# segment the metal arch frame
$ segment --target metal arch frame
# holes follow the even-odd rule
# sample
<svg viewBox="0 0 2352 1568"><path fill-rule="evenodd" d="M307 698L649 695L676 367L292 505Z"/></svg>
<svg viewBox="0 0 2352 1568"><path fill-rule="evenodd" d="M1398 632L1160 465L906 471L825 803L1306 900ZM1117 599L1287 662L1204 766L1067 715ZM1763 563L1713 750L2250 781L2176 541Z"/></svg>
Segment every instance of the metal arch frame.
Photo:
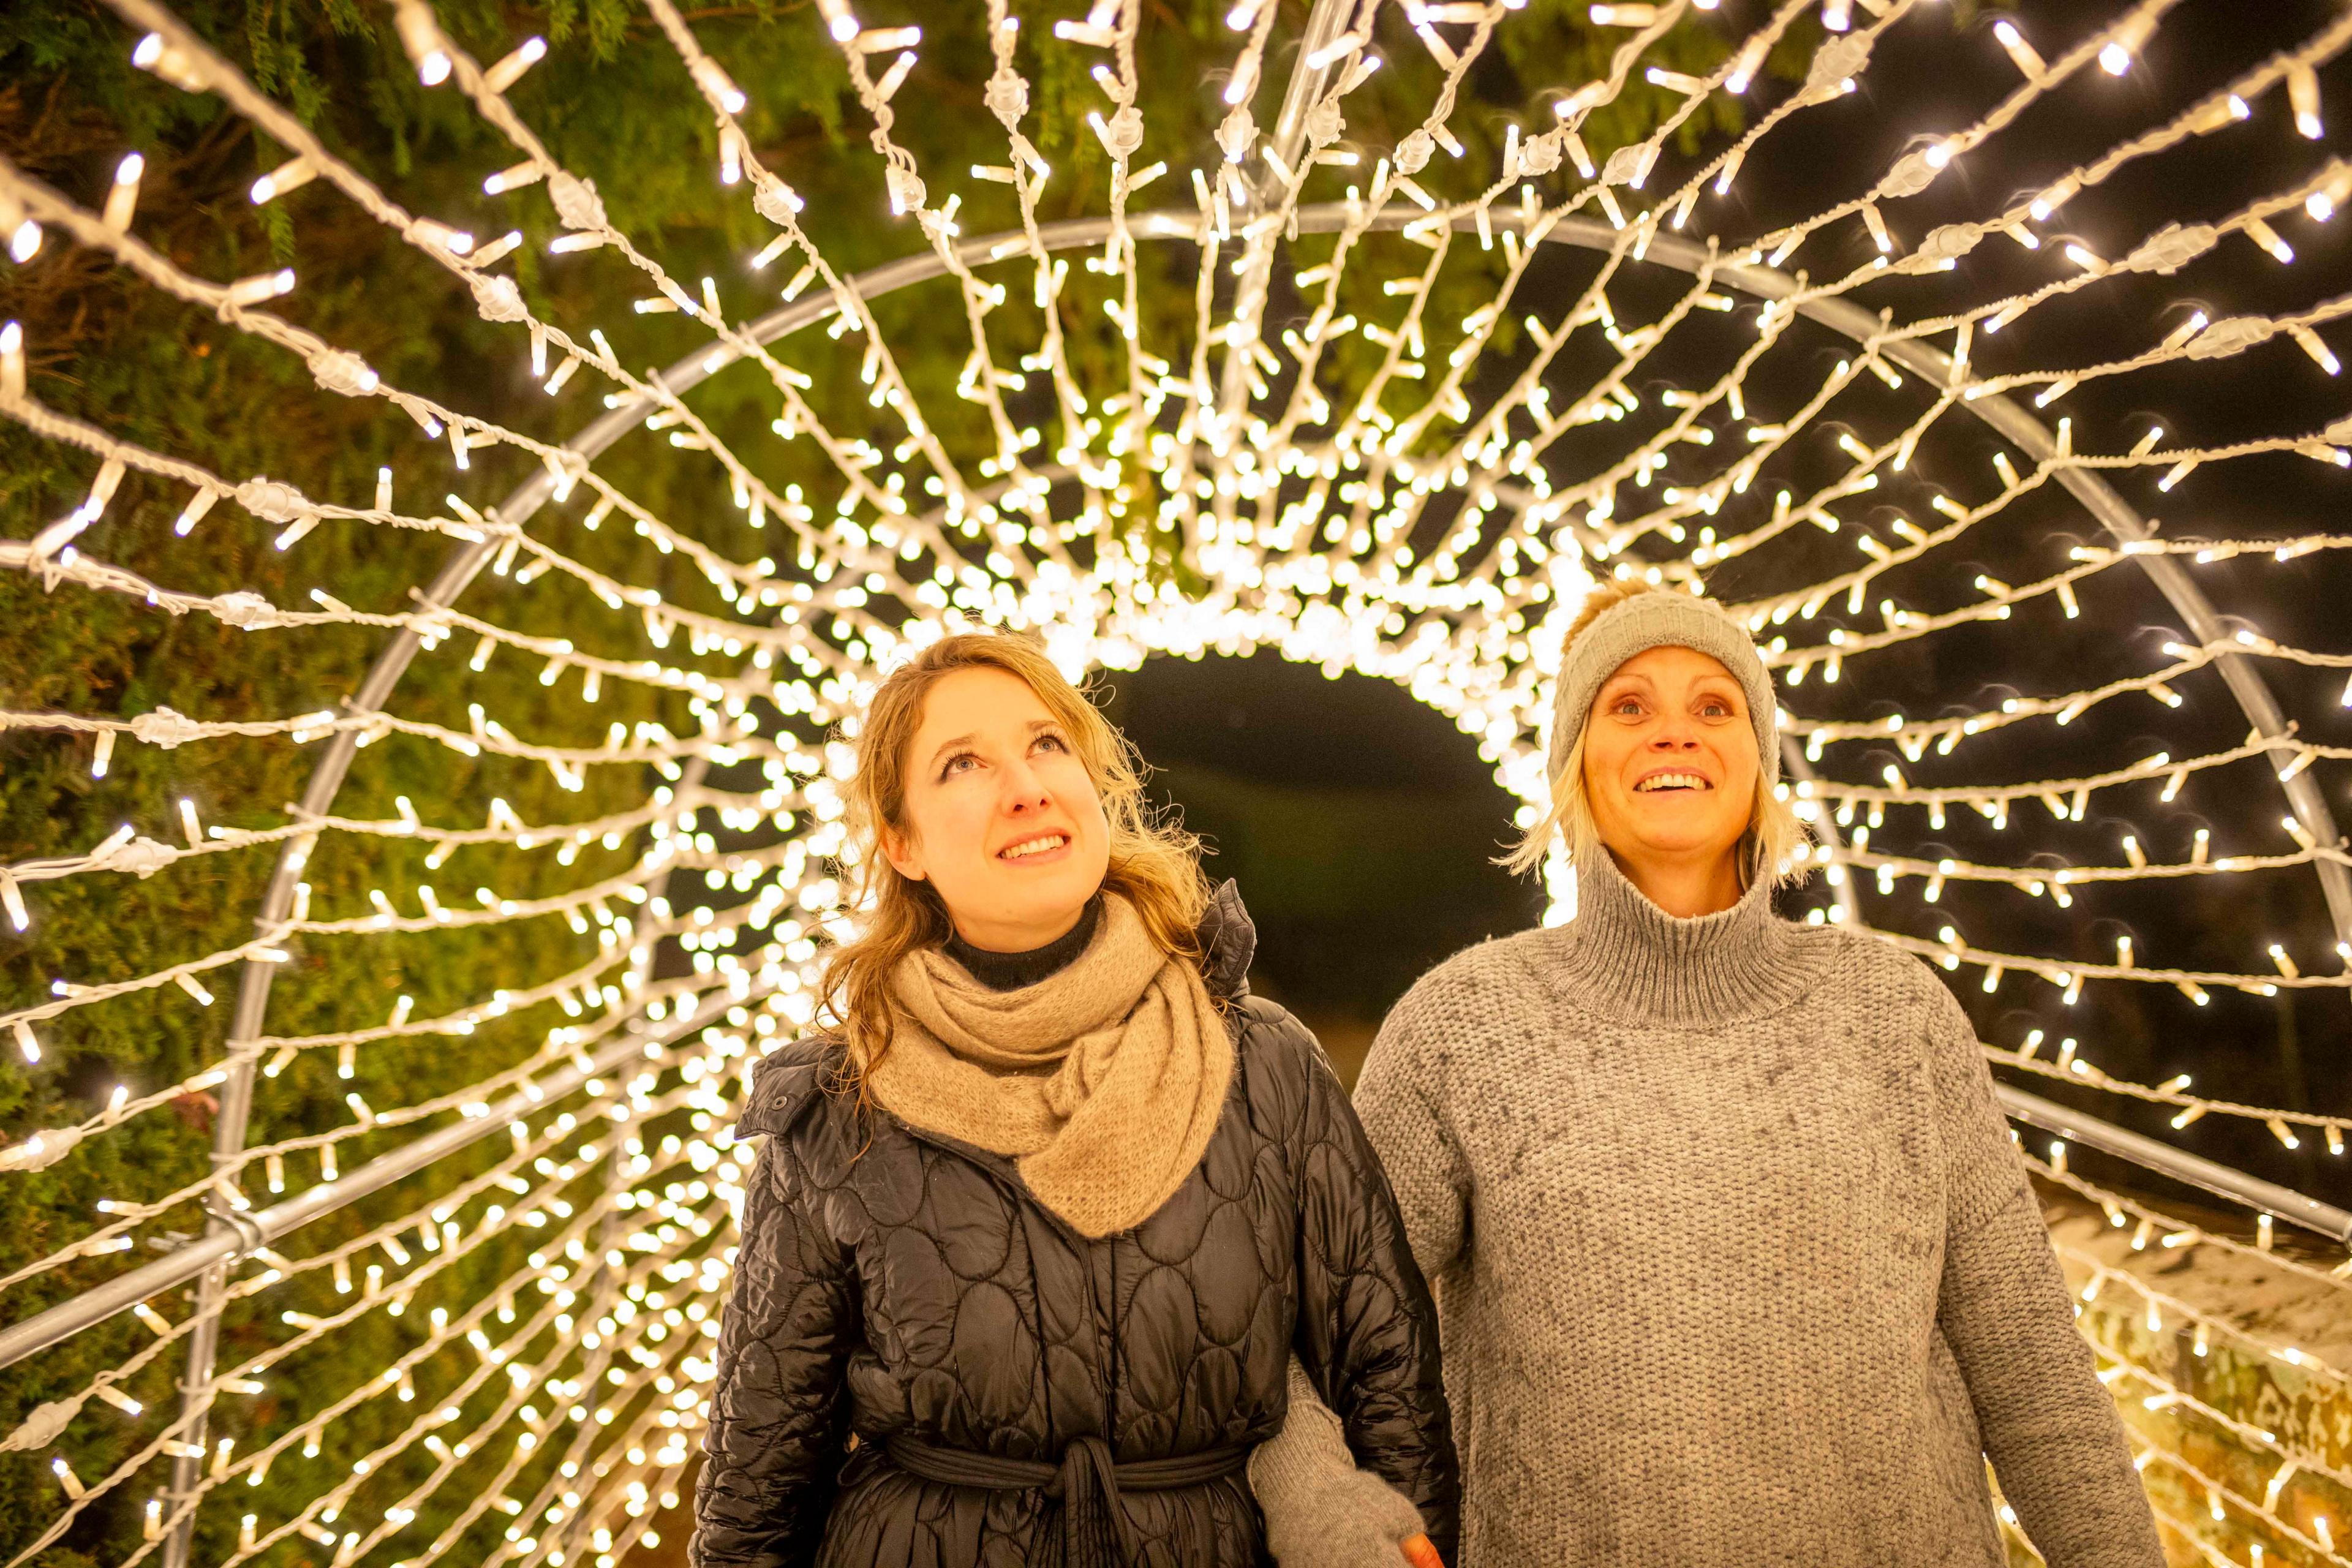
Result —
<svg viewBox="0 0 2352 1568"><path fill-rule="evenodd" d="M184 1441L202 1449L229 1267L244 1253L251 1219L230 1212L215 1194L203 1244L211 1261L202 1273L182 1385ZM226 1047L234 1062L221 1093L212 1159L216 1172L233 1167L242 1154L251 1111L255 1057L247 1047L261 1035L276 965L256 961L246 965ZM1793 277L1758 263L1726 262L1703 245L1675 235L1653 237L1643 259L1712 277L1759 299L1788 300L1801 293ZM2220 616L2193 578L2170 556L2145 553L2135 558L2202 643L2225 639ZM2062 467L2057 479L2112 535L2128 543L2154 536L2145 519L2096 473ZM2225 682L2261 736L2284 745L2289 729L2263 677L2244 656L2224 653L2215 660ZM2057 455L2049 427L2005 395L1988 395L1963 406L2039 462ZM346 705L354 713L380 711L422 645L405 627L389 640ZM454 605L503 543L496 534L455 551L419 598L425 612ZM309 781L299 809L310 816L325 816L357 754L357 731L338 731ZM948 263L933 251L879 265L850 279L850 287L869 299L946 274ZM603 415L563 446L591 461L653 411L656 400L642 395ZM313 840L297 837L282 852L256 920L265 931L284 921ZM1796 312L1858 342L1879 337L1882 322L1851 300L1813 297L1798 300ZM2324 844L2341 841L2325 796L2306 772L2281 783L2290 806L2306 830ZM821 294L772 311L744 328L749 338L762 344L817 322L833 306ZM670 394L682 394L741 357L725 345L688 353L654 379ZM1921 342L1882 341L1882 356L1937 385L1950 380L1951 358ZM1542 241L1606 251L1624 243L1621 231L1594 220L1567 216L1542 229ZM2314 863L2339 938L2352 942L2352 873L2330 860ZM1198 241L1202 220L1194 214L1165 209L1128 217L1129 231L1139 238ZM499 522L520 528L552 497L552 478L541 472L516 488L495 510ZM1048 252L1097 244L1111 232L1108 217L1041 224L1037 237ZM1294 231L1328 234L1354 222L1343 203L1301 206L1295 214ZM1008 231L961 240L953 252L965 266L985 264L997 246L1020 235ZM165 1568L186 1568L193 1523L182 1519L166 1542ZM184 1497L198 1484L203 1460L179 1458L173 1468L172 1496ZM1424 218L1419 211L1388 211L1371 216L1370 228L1391 231ZM1487 221L1527 230L1515 212ZM1454 218L1458 230L1473 229L1474 216ZM98 1321L98 1312L55 1336Z"/></svg>

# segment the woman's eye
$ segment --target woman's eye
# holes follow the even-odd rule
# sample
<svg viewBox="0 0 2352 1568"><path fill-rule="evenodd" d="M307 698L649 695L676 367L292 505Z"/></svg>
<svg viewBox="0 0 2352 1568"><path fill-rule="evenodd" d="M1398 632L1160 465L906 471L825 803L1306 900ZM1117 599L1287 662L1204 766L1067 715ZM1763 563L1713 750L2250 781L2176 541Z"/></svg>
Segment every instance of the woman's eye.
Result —
<svg viewBox="0 0 2352 1568"><path fill-rule="evenodd" d="M954 774L961 771L965 771L965 763L976 764L977 759L973 754L967 752L951 757L942 767L940 776L944 778Z"/></svg>
<svg viewBox="0 0 2352 1568"><path fill-rule="evenodd" d="M1066 752L1069 749L1066 742L1059 735L1045 734L1038 737L1036 743L1042 746L1049 746L1055 750Z"/></svg>

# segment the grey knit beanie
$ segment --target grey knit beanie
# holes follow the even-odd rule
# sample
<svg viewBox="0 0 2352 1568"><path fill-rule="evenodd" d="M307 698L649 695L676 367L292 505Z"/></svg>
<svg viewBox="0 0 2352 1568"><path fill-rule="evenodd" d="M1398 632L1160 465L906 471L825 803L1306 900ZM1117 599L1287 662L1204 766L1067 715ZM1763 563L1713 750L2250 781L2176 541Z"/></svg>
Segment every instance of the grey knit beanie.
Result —
<svg viewBox="0 0 2352 1568"><path fill-rule="evenodd" d="M1778 782L1780 765L1774 689L1746 626L1720 605L1676 589L1640 592L1602 612L1565 649L1558 679L1548 776L1557 780L1584 727L1599 688L1628 659L1649 649L1665 646L1685 647L1716 658L1744 688L1766 784Z"/></svg>

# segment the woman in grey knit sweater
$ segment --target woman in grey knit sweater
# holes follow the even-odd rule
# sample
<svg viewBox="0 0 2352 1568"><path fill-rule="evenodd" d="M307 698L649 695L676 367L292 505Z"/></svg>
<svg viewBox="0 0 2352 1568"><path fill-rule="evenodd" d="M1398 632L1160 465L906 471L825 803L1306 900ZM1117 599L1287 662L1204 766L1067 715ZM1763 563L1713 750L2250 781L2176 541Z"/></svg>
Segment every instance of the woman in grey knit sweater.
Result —
<svg viewBox="0 0 2352 1568"><path fill-rule="evenodd" d="M1395 1189L1414 1255L1438 1292L1444 1372L1464 1474L1462 1568L2001 1565L2004 1558L1983 1461L2051 1568L2159 1568L2164 1560L2114 1405L2099 1383L1968 1018L1926 965L1865 936L1777 919L1769 897L1801 832L1779 799L1774 693L1745 628L1706 600L1630 584L1599 592L1572 626L1559 677L1550 762L1554 812L1529 837L1522 864L1564 836L1579 879L1574 919L1465 951L1421 980L1386 1019L1354 1098ZM1297 1377L1289 1424L1253 1458L1251 1476L1284 1568L1392 1566L1409 1509L1383 1511Z"/></svg>

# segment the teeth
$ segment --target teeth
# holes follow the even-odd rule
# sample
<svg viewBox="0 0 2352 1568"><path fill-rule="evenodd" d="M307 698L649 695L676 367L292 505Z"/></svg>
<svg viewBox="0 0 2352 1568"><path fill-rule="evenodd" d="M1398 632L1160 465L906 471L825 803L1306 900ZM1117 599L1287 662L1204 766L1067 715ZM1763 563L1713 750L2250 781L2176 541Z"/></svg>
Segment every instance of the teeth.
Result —
<svg viewBox="0 0 2352 1568"><path fill-rule="evenodd" d="M1637 792L1645 793L1672 788L1704 789L1707 787L1706 781L1698 775L1687 773L1668 773L1646 779L1636 785Z"/></svg>
<svg viewBox="0 0 2352 1568"><path fill-rule="evenodd" d="M1067 841L1065 836L1055 835L1014 846L1001 853L1003 858L1015 858L1059 847Z"/></svg>

